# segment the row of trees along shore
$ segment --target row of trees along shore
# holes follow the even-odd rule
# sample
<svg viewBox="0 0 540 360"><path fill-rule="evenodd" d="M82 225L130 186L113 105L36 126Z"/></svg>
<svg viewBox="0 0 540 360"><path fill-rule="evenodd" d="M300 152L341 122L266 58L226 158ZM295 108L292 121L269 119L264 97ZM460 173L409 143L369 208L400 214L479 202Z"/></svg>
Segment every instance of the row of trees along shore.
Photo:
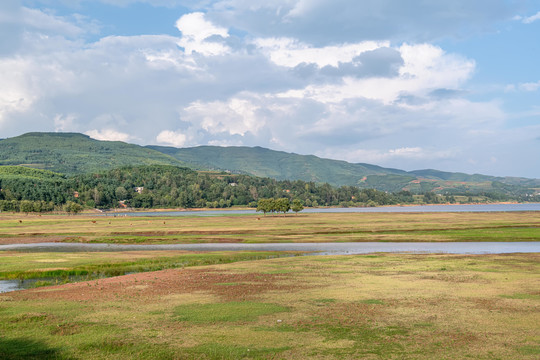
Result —
<svg viewBox="0 0 540 360"><path fill-rule="evenodd" d="M278 199L271 198L267 199L259 199L257 203L257 207L256 211L264 212L264 215L269 212L283 212L284 214L291 210L296 213L301 212L304 208L301 200L295 198L291 203L288 198L280 198Z"/></svg>
<svg viewBox="0 0 540 360"><path fill-rule="evenodd" d="M93 173L68 177L64 175L46 171L13 166L0 166L0 211L43 212L58 210L78 212L84 208L110 209L119 208L225 208L233 206L260 207L259 202L263 199L287 199L290 207L296 198L305 207L334 206L352 207L357 206L375 206L415 203L414 195L408 191L389 193L372 189L362 189L352 186L333 187L328 184L300 181L283 181L238 174L198 172L187 168L180 168L172 166L151 165L149 166L130 166L99 173ZM430 196L432 202L439 201L439 197Z"/></svg>

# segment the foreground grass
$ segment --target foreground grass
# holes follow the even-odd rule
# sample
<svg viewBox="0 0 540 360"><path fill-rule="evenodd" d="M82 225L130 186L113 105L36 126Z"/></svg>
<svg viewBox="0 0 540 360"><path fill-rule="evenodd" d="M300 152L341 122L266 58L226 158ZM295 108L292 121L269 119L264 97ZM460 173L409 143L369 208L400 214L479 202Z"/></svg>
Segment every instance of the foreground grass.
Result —
<svg viewBox="0 0 540 360"><path fill-rule="evenodd" d="M190 217L103 217L81 216L0 214L0 244L51 241L146 244L177 243L207 243L230 242L255 243L276 242L329 242L386 241L403 242L418 241L422 242L447 241L540 241L540 212L499 212L495 213L351 213L307 214L280 216L244 215L240 216Z"/></svg>
<svg viewBox="0 0 540 360"><path fill-rule="evenodd" d="M373 254L352 256L319 256L283 258L153 272L23 291L0 295L0 359L241 359L245 358L264 359L357 359L537 359L540 355L540 254L484 255L432 255Z"/></svg>
<svg viewBox="0 0 540 360"><path fill-rule="evenodd" d="M130 273L144 272L204 265L221 264L241 261L267 259L283 256L293 256L293 252L244 251L240 252L229 251L200 253L181 251L135 251L113 252L50 253L28 253L13 251L0 252L0 280L17 279L21 280L32 279L48 279L48 281L37 283L41 286L50 285L55 282L70 282L70 280L92 279L123 275Z"/></svg>

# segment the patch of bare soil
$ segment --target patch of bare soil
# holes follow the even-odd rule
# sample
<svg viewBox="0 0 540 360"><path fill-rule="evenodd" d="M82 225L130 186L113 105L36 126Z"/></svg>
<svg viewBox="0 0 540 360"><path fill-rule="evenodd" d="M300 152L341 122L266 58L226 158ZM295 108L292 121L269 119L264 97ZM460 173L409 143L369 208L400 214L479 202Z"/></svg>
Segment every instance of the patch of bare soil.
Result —
<svg viewBox="0 0 540 360"><path fill-rule="evenodd" d="M64 236L50 236L44 237L38 236L40 237L12 237L0 238L0 245L23 244L39 243L50 242L61 242L67 238Z"/></svg>
<svg viewBox="0 0 540 360"><path fill-rule="evenodd" d="M216 295L226 300L245 300L254 298L267 291L281 290L285 291L292 290L293 286L289 284L284 284L279 281L287 278L287 274L235 273L229 273L209 268L207 269L172 269L153 272L132 274L123 276L28 290L10 293L11 297L18 299L58 299L74 301L115 300L126 299L144 301L154 301L160 296L204 291Z"/></svg>

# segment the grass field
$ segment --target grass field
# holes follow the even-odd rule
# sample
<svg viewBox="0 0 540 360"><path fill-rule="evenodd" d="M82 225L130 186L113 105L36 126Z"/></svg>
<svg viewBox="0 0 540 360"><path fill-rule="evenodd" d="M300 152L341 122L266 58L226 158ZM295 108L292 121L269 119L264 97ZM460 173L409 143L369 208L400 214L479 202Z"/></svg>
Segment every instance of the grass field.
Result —
<svg viewBox="0 0 540 360"><path fill-rule="evenodd" d="M125 243L136 244L230 242L255 243L274 242L320 242L399 241L540 241L540 212L498 212L493 213L347 213L305 214L281 216L250 215L202 217L116 217L43 215L0 214L0 244L28 242L60 241L77 242Z"/></svg>
<svg viewBox="0 0 540 360"><path fill-rule="evenodd" d="M315 256L272 259L144 273L10 293L0 295L0 358L7 359L272 359L536 359L540 356L540 254L480 255L469 256L443 255L372 254L352 256Z"/></svg>
<svg viewBox="0 0 540 360"><path fill-rule="evenodd" d="M101 278L141 272L156 271L166 269L216 264L230 263L239 261L256 260L297 255L293 252L247 251L239 252L229 251L201 253L182 251L133 251L111 252L39 252L35 253L29 252L5 251L0 253L0 280L50 279L47 282L39 282L40 286L58 282L70 282L74 276L76 280Z"/></svg>
<svg viewBox="0 0 540 360"><path fill-rule="evenodd" d="M540 355L540 254L475 255L405 254L377 254L346 256L301 256L272 252L217 252L147 251L60 253L0 251L0 279L83 276L104 278L0 294L0 359L381 359L538 359ZM110 218L83 216L0 214L0 244L53 241L129 243L368 241L540 241L540 214L536 212L517 213L311 214L280 216L235 216L160 218Z"/></svg>

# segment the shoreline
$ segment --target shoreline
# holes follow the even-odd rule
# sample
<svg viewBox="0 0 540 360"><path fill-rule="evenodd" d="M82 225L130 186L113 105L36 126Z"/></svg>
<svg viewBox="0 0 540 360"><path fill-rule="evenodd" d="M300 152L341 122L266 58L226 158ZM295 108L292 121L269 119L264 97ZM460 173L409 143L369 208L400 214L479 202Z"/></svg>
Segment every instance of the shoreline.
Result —
<svg viewBox="0 0 540 360"><path fill-rule="evenodd" d="M28 213L18 212L4 212L0 211L0 216L9 214L12 215L37 216L85 216L114 214L145 213L160 213L173 212L186 213L209 212L224 213L242 211L256 211L256 208L244 206L235 206L227 208L151 208L107 209L87 209L76 214L61 211L57 211L37 213L32 212ZM433 207L437 206L448 207L467 206L510 205L524 205L529 204L531 205L540 204L539 202L527 202L508 201L504 202L487 202L450 204L452 203L426 204L405 204L383 205L370 207L366 206L352 206L348 207L336 206L305 207L306 212L316 212L317 209L323 210L338 209L373 209L396 208L427 207Z"/></svg>

